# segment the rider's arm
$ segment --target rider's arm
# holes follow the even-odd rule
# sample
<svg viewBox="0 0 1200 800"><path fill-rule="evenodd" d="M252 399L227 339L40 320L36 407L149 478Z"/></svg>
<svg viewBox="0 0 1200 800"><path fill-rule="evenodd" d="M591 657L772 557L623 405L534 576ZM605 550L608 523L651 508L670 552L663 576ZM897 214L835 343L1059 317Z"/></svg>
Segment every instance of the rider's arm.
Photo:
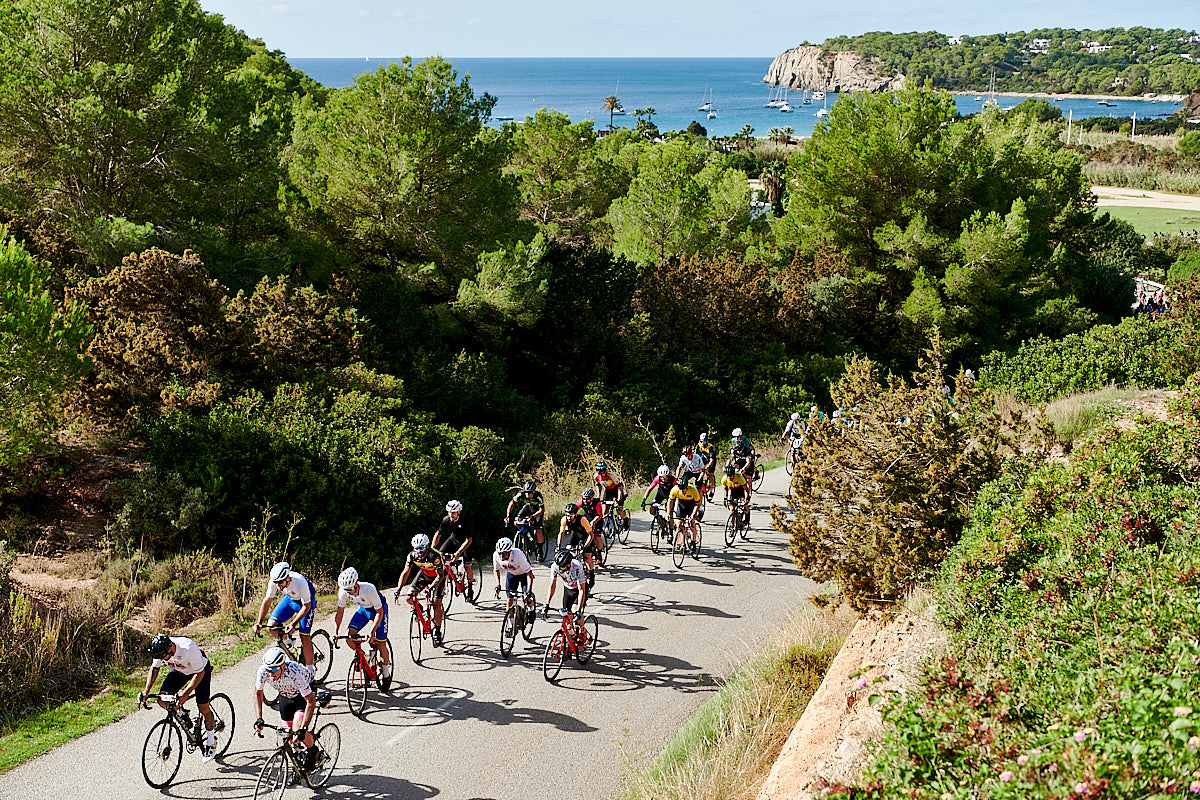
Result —
<svg viewBox="0 0 1200 800"><path fill-rule="evenodd" d="M340 603L335 612L335 621L334 646L337 646L337 639L340 633L340 628L345 609L344 605Z"/></svg>
<svg viewBox="0 0 1200 800"><path fill-rule="evenodd" d="M139 704L145 702L145 698L149 696L153 685L159 672L159 667L155 666L151 666L143 692L139 696Z"/></svg>
<svg viewBox="0 0 1200 800"><path fill-rule="evenodd" d="M254 695L254 701L255 715L256 719L263 719L263 714L262 708L263 700L263 690L260 688L256 688Z"/></svg>
<svg viewBox="0 0 1200 800"><path fill-rule="evenodd" d="M399 594L401 590L406 584L410 573L411 565L406 563L399 578L397 587L394 594Z"/></svg>
<svg viewBox="0 0 1200 800"><path fill-rule="evenodd" d="M272 599L268 594L262 601L254 628L258 629L261 628L266 617Z"/></svg>

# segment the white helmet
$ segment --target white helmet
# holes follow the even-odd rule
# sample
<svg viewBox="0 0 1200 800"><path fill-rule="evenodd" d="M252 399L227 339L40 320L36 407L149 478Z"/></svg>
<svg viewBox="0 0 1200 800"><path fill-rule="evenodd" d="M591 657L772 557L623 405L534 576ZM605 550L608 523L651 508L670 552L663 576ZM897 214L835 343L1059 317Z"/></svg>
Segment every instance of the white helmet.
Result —
<svg viewBox="0 0 1200 800"><path fill-rule="evenodd" d="M670 474L670 468L665 464L659 466L656 472L658 477L664 477Z"/></svg>
<svg viewBox="0 0 1200 800"><path fill-rule="evenodd" d="M270 582L277 583L283 581L290 575L291 570L289 562L279 562L273 566L270 572Z"/></svg>
<svg viewBox="0 0 1200 800"><path fill-rule="evenodd" d="M428 547L430 543L430 540L428 536L424 534L418 534L411 538L411 545L414 550L422 550Z"/></svg>
<svg viewBox="0 0 1200 800"><path fill-rule="evenodd" d="M743 432L741 428L735 428L732 432L732 436L736 438L742 436Z"/></svg>
<svg viewBox="0 0 1200 800"><path fill-rule="evenodd" d="M445 509L448 513L461 512L463 509L463 504L454 498L446 503Z"/></svg>
<svg viewBox="0 0 1200 800"><path fill-rule="evenodd" d="M358 583L359 575L356 569L352 567L348 567L339 574L338 581L339 588L348 592Z"/></svg>
<svg viewBox="0 0 1200 800"><path fill-rule="evenodd" d="M841 411L840 407L839 409L835 409L832 413L832 418L836 419L840 417Z"/></svg>
<svg viewBox="0 0 1200 800"><path fill-rule="evenodd" d="M496 548L496 553L505 553L513 551L514 544L512 538L504 537L497 541Z"/></svg>
<svg viewBox="0 0 1200 800"><path fill-rule="evenodd" d="M793 412L790 417L791 421L796 421L800 419L800 415L799 412Z"/></svg>
<svg viewBox="0 0 1200 800"><path fill-rule="evenodd" d="M707 434L706 432L702 432L699 436L699 442L703 443L707 441Z"/></svg>
<svg viewBox="0 0 1200 800"><path fill-rule="evenodd" d="M280 666L287 661L287 656L284 650L277 646L273 646L265 651L262 658L263 665L272 668Z"/></svg>

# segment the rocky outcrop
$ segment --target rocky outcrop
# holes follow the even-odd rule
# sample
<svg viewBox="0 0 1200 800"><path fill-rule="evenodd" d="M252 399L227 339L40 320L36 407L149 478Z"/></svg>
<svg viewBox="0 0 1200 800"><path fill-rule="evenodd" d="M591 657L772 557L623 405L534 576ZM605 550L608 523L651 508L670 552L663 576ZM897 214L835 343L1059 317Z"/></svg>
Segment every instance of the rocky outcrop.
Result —
<svg viewBox="0 0 1200 800"><path fill-rule="evenodd" d="M1200 93L1195 93L1187 95L1183 101L1184 111L1188 117L1200 117Z"/></svg>
<svg viewBox="0 0 1200 800"><path fill-rule="evenodd" d="M848 51L828 51L816 46L800 46L784 52L774 59L763 81L772 86L783 86L796 91L855 92L875 92L904 89L905 79L903 75L882 76L878 73L874 64L864 59L856 53Z"/></svg>

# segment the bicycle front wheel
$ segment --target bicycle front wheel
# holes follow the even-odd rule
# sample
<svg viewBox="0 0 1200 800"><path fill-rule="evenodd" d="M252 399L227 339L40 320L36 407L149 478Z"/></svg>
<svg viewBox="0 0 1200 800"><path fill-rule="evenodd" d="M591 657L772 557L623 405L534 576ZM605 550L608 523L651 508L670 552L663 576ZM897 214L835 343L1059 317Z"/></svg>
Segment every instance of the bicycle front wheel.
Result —
<svg viewBox="0 0 1200 800"><path fill-rule="evenodd" d="M393 664L393 654L390 647L390 641L385 640L380 643L380 651L372 648L369 658L369 662L376 676L375 684L380 692L386 692L385 685L385 680L382 674L383 663L382 662L381 653L385 650L389 657L388 663Z"/></svg>
<svg viewBox="0 0 1200 800"><path fill-rule="evenodd" d="M553 682L561 671L566 656L567 648L566 640L563 632L559 629L548 643L543 658L543 670L546 681Z"/></svg>
<svg viewBox="0 0 1200 800"><path fill-rule="evenodd" d="M353 715L360 716L364 713L367 699L368 679L362 665L361 657L356 652L348 668L345 691L349 709Z"/></svg>
<svg viewBox="0 0 1200 800"><path fill-rule="evenodd" d="M443 601L443 615L449 615L456 592L456 576L447 575L444 582L444 587L442 599Z"/></svg>
<svg viewBox="0 0 1200 800"><path fill-rule="evenodd" d="M659 551L660 528L657 516L652 515L650 524L649 535L650 545L653 553L657 554Z"/></svg>
<svg viewBox="0 0 1200 800"><path fill-rule="evenodd" d="M621 519L617 524L618 537L622 545L627 545L630 534L630 527L626 527L626 520Z"/></svg>
<svg viewBox="0 0 1200 800"><path fill-rule="evenodd" d="M765 477L765 468L760 464L756 466L753 479L753 490L758 491Z"/></svg>
<svg viewBox="0 0 1200 800"><path fill-rule="evenodd" d="M216 757L223 756L231 744L235 726L235 712L230 698L223 693L217 693L210 696L210 708L214 716L215 747L214 752Z"/></svg>
<svg viewBox="0 0 1200 800"><path fill-rule="evenodd" d="M673 534L672 561L677 568L681 568L684 560L687 542L685 530L676 530Z"/></svg>
<svg viewBox="0 0 1200 800"><path fill-rule="evenodd" d="M182 734L178 726L169 719L165 718L155 723L151 728L145 740L142 757L142 769L145 780L152 788L161 789L169 785L179 770L183 751L183 743Z"/></svg>
<svg viewBox="0 0 1200 800"><path fill-rule="evenodd" d="M312 772L306 775L306 781L310 787L316 789L327 783L333 771L339 757L341 744L340 729L333 723L327 723L314 734L315 744L318 754L316 764Z"/></svg>
<svg viewBox="0 0 1200 800"><path fill-rule="evenodd" d="M582 665L588 663L592 657L596 646L598 633L598 623L594 615L589 614L584 620L583 625L586 637L585 641L580 642L576 652L576 659L578 663Z"/></svg>
<svg viewBox="0 0 1200 800"><path fill-rule="evenodd" d="M517 633L516 616L517 612L515 607L506 612L502 620L500 639L500 649L501 653L504 657L508 657L511 653L514 646Z"/></svg>
<svg viewBox="0 0 1200 800"><path fill-rule="evenodd" d="M480 589L479 566L477 562L472 561L472 570L469 578L464 578L464 596L469 603L474 604L478 598Z"/></svg>
<svg viewBox="0 0 1200 800"><path fill-rule="evenodd" d="M736 539L738 525L737 516L737 512L731 512L724 527L724 538L726 547L732 546Z"/></svg>
<svg viewBox="0 0 1200 800"><path fill-rule="evenodd" d="M284 748L280 746L268 759L259 773L254 792L254 800L265 800L269 798L282 798L287 787L293 767L287 753Z"/></svg>
<svg viewBox="0 0 1200 800"><path fill-rule="evenodd" d="M328 633L323 630L317 630L312 632L311 638L314 661L313 665L315 682L324 682L330 672L332 665L332 642Z"/></svg>
<svg viewBox="0 0 1200 800"><path fill-rule="evenodd" d="M421 657L423 633L422 621L417 611L414 610L411 614L410 621L410 635L409 640L411 657L414 663L419 665L421 661Z"/></svg>
<svg viewBox="0 0 1200 800"><path fill-rule="evenodd" d="M522 634L526 641L532 641L532 634L536 619L536 602L533 607L526 606L523 616L523 623Z"/></svg>

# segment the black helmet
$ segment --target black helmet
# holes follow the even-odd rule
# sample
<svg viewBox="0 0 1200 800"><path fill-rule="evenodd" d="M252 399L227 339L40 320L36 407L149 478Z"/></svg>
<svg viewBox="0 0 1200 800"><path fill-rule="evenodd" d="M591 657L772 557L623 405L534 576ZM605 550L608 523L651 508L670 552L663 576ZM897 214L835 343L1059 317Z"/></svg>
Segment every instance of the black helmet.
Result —
<svg viewBox="0 0 1200 800"><path fill-rule="evenodd" d="M724 468L724 474L728 476L732 476L736 470L732 464L727 464Z"/></svg>
<svg viewBox="0 0 1200 800"><path fill-rule="evenodd" d="M579 509L578 505L574 503L568 503L564 509L564 516L571 517L575 516Z"/></svg>
<svg viewBox="0 0 1200 800"><path fill-rule="evenodd" d="M536 482L532 479L528 479L524 484L522 490L523 493L531 493L536 491Z"/></svg>
<svg viewBox="0 0 1200 800"><path fill-rule="evenodd" d="M589 487L582 490L582 496L584 499L591 500L596 496L596 492L594 488Z"/></svg>
<svg viewBox="0 0 1200 800"><path fill-rule="evenodd" d="M560 569L566 569L571 563L573 559L572 553L568 550L564 549L559 551L555 554L554 563Z"/></svg>
<svg viewBox="0 0 1200 800"><path fill-rule="evenodd" d="M152 658L159 659L165 658L172 643L169 637L164 633L158 633L151 639L146 648L146 651Z"/></svg>

